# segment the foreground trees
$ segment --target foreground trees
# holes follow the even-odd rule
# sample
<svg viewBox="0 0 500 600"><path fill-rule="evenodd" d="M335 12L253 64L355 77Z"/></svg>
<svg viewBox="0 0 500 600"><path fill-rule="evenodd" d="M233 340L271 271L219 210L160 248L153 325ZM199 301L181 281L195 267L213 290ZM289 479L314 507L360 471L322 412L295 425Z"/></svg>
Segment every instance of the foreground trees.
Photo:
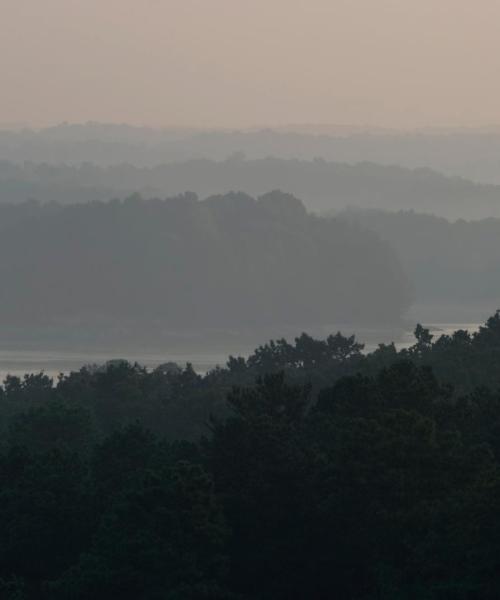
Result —
<svg viewBox="0 0 500 600"><path fill-rule="evenodd" d="M353 600L495 600L498 596L500 553L500 397L492 370L498 357L499 316L493 317L475 337L462 334L436 342L420 327L416 346L390 360L387 347L364 357L354 341L335 336L323 343L304 336L291 345L283 341L260 348L250 360L232 359L229 367L200 378L190 370L153 373L123 363L95 373L83 370L50 387L43 377L7 381L1 398L3 431L0 455L0 588L1 598L75 600L90 598L290 600L307 598ZM167 419L177 416L180 430L205 402L216 410L190 432L194 441L174 441ZM448 382L453 378L453 357L461 370L455 375L462 389L470 379L493 384L458 393ZM270 371L249 384L247 380L265 366ZM443 376L438 378L428 365L434 363ZM219 405L219 396L228 397L223 409ZM132 420L150 420L148 428Z"/></svg>

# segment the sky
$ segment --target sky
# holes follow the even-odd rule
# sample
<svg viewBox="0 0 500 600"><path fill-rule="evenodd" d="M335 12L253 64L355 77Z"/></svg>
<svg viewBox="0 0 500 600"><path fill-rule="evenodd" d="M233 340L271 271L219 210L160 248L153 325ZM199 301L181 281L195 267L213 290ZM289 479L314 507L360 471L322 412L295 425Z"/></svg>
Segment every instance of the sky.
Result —
<svg viewBox="0 0 500 600"><path fill-rule="evenodd" d="M479 127L500 124L500 35L500 0L17 0L0 0L0 124L17 123L42 126L65 122L125 122L140 125L244 128L296 124L330 124L398 128L454 126Z"/></svg>

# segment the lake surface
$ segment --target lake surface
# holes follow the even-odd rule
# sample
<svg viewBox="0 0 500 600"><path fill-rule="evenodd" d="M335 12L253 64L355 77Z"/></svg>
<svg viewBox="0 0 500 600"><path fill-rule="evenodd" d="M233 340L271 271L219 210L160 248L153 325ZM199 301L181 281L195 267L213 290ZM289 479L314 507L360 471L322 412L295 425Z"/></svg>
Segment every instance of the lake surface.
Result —
<svg viewBox="0 0 500 600"><path fill-rule="evenodd" d="M153 369L163 363L173 361L184 367L189 361L198 373L203 374L217 365L224 366L230 354L245 356L252 352L257 344L252 344L244 351L243 346L228 348L222 352L219 347L216 352L208 350L192 352L170 350L149 352L141 350L123 352L115 350L100 351L90 350L81 351L22 348L18 346L14 349L4 348L0 349L0 382L9 374L22 377L25 373L38 373L43 372L55 379L60 374L78 370L85 365L101 365L112 359L123 359L141 364L149 369ZM387 330L366 330L358 332L356 337L365 344L365 351L373 351L381 342L386 343L394 341L397 348L400 349L411 346L415 341L412 330L395 332ZM429 328L434 336L449 335L462 328L471 332L477 331L481 323L475 323L426 323L425 326ZM351 333L346 331L346 335Z"/></svg>

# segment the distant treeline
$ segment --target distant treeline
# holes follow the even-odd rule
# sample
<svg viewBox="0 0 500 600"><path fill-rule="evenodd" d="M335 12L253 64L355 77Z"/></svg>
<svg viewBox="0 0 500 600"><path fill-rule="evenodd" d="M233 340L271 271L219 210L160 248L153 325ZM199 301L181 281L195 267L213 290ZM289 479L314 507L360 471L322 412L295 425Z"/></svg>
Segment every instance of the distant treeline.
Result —
<svg viewBox="0 0 500 600"><path fill-rule="evenodd" d="M142 167L150 167L164 163L204 159L223 161L236 153L244 152L251 160L274 156L279 158L311 161L316 157L341 163L373 162L383 165L397 165L411 169L426 167L454 176L459 176L482 182L500 183L500 134L497 127L487 131L462 130L458 129L398 133L397 131L365 131L361 129L322 126L312 127L296 127L247 131L199 131L191 129L167 129L161 130L110 124L89 123L81 125L66 124L41 130L0 131L0 160L7 160L22 164L27 161L57 164L65 163L78 164L87 162L105 166L127 163Z"/></svg>
<svg viewBox="0 0 500 600"><path fill-rule="evenodd" d="M127 200L69 206L26 204L0 207L0 321L4 328L58 325L77 326L95 322L139 329L149 326L161 331L254 330L281 324L304 328L331 323L382 324L396 321L412 300L410 287L393 250L374 234L333 219L320 218L307 213L299 200L275 191L256 200L241 193L212 197L202 202L188 194L167 200L144 201L135 196Z"/></svg>
<svg viewBox="0 0 500 600"><path fill-rule="evenodd" d="M500 307L500 219L487 219L469 222L462 220L452 222L431 215L419 214L409 211L393 213L373 210L374 211L349 211L337 216L351 223L355 223L375 233L391 244L415 288L415 298L417 302L441 303L450 305L461 304L465 306L472 303L490 304L492 308Z"/></svg>
<svg viewBox="0 0 500 600"><path fill-rule="evenodd" d="M145 168L122 164L104 168L89 163L70 166L28 163L21 165L0 161L0 203L22 202L31 199L45 202L56 201L65 204L122 197L138 192L147 197L162 197L178 195L188 190L201 196L241 191L256 197L275 189L281 189L303 199L308 209L321 212L343 209L349 207L392 210L413 209L422 212L428 212L449 218L465 218L500 217L500 186L473 183L464 179L447 177L428 169L412 170L395 166L383 166L372 163L345 164L317 159L309 161L293 159L270 158L246 160L243 155L237 155L220 162L204 159L166 164Z"/></svg>
<svg viewBox="0 0 500 600"><path fill-rule="evenodd" d="M340 600L497 600L500 538L500 314L496 314L473 336L462 330L434 341L428 330L418 325L414 347L399 352L390 344L365 355L356 340L337 334L320 341L304 334L290 343L281 339L261 346L247 359L232 357L225 366L203 376L168 364L149 372L137 365L117 362L105 368L86 368L59 378L56 384L42 374L7 378L0 388L0 595L7 600L137 600L325 600L336 597Z"/></svg>

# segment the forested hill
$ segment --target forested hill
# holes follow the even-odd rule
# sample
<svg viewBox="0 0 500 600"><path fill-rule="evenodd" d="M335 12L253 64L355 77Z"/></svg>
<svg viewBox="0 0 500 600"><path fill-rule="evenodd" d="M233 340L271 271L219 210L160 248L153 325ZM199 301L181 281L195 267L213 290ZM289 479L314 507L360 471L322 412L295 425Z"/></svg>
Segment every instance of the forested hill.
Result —
<svg viewBox="0 0 500 600"><path fill-rule="evenodd" d="M464 179L447 177L429 169L410 169L366 163L350 165L316 159L311 161L272 158L247 160L242 156L235 156L225 161L199 160L159 165L151 168L140 168L129 165L118 165L105 168L89 164L74 166L56 166L44 164L31 164L17 165L7 162L0 163L0 203L20 202L31 199L47 202L52 200L64 203L71 203L122 197L138 191L144 196L167 197L190 191L204 197L211 194L227 193L235 189L256 197L273 189L280 189L304 199L308 209L321 212L340 209L350 206L391 210L410 209L432 213L450 218L474 218L500 216L500 187L473 183Z"/></svg>
<svg viewBox="0 0 500 600"><path fill-rule="evenodd" d="M256 200L243 194L217 196L201 201L189 194L163 201L132 198L128 200L68 206L26 204L0 207L0 277L4 283L0 295L0 323L11 326L83 326L98 322L106 327L116 323L120 328L154 326L154 332L256 329L279 325L306 328L313 325L346 322L360 324L393 322L401 316L410 301L409 285L392 250L374 234L332 219L325 219L308 214L299 200L275 191Z"/></svg>

